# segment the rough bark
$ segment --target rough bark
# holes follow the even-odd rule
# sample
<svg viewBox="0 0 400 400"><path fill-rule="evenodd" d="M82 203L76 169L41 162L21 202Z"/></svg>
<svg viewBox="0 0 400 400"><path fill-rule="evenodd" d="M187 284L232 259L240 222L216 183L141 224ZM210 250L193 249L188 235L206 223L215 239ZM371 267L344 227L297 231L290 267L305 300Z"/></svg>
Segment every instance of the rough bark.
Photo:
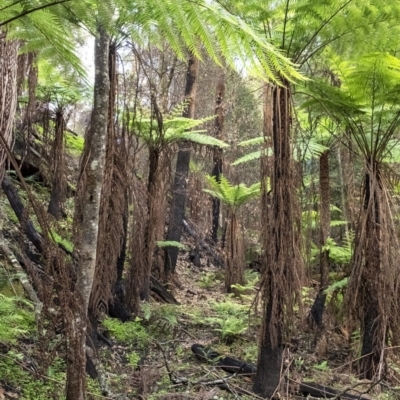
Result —
<svg viewBox="0 0 400 400"><path fill-rule="evenodd" d="M171 212L171 216L166 240L179 242L181 238L185 207L187 194L186 191L189 172L190 155L191 151L191 145L187 140L179 143L179 148L177 158L176 168L173 187ZM199 64L199 60L192 54L188 63L185 92L185 98L188 104L183 113L183 117L190 118L194 118L196 83ZM175 270L179 249L176 247L168 247L165 251L165 275L168 276L176 271Z"/></svg>
<svg viewBox="0 0 400 400"><path fill-rule="evenodd" d="M215 111L216 116L214 130L214 136L219 139L222 139L222 135L224 127L224 116L223 101L225 93L225 88L224 75L222 72L217 87ZM217 197L213 197L212 202L212 239L216 244L218 240L219 217L220 211L220 201ZM220 182L220 176L222 173L222 160L223 152L222 148L215 146L213 152L213 167L212 171L211 176L215 178L217 182Z"/></svg>
<svg viewBox="0 0 400 400"><path fill-rule="evenodd" d="M329 285L329 250L324 249L326 242L330 235L330 188L329 165L329 151L325 151L320 157L319 162L319 179L320 201L320 244L321 248L320 253L320 290L314 303L311 310L311 315L315 324L321 329L323 325L323 315L326 298L326 295L324 291Z"/></svg>
<svg viewBox="0 0 400 400"><path fill-rule="evenodd" d="M87 326L87 319L89 302L95 271L101 188L102 188L108 113L109 91L108 59L109 43L109 36L105 29L99 24L97 30L97 36L95 42L95 67L94 102L90 126L85 143L86 156L82 159L80 180L78 185L77 202L77 209L74 222L75 230L75 252L77 259L77 280L75 290L75 299L80 303L70 321L66 321L68 325L67 336L67 381L66 394L67 400L83 400L85 396L86 377L85 372L85 346Z"/></svg>
<svg viewBox="0 0 400 400"><path fill-rule="evenodd" d="M382 353L385 347L387 319L381 308L378 300L383 294L381 291L383 277L381 275L383 256L381 224L382 220L380 195L381 189L380 176L377 167L371 167L365 178L364 212L366 213L366 228L367 236L365 246L365 264L362 278L363 282L363 297L362 346L360 364L360 377L367 379L373 379L377 372L382 359Z"/></svg>
<svg viewBox="0 0 400 400"><path fill-rule="evenodd" d="M54 140L52 150L52 188L48 208L48 212L58 220L62 218L64 213L63 210L63 204L65 200L66 190L66 186L64 151L64 138L65 122L62 108L55 111L55 125Z"/></svg>
<svg viewBox="0 0 400 400"><path fill-rule="evenodd" d="M293 314L294 303L299 292L301 269L302 265L300 252L298 248L298 235L295 230L295 195L293 177L293 163L290 138L291 128L291 93L289 83L283 79L283 86L265 86L266 113L264 125L264 135L266 143L272 136L273 152L273 168L271 180L272 196L267 195L265 181L265 168L262 169L263 194L262 199L262 216L266 219L262 233L264 248L262 286L264 303L263 310L263 321L261 333L257 369L253 390L258 394L265 397L272 397L280 384L281 363L284 346L283 342L285 331Z"/></svg>
<svg viewBox="0 0 400 400"><path fill-rule="evenodd" d="M232 288L232 285L238 284L243 285L245 282L244 275L245 257L243 241L235 213L233 210L231 210L227 229L225 255L226 253L225 262L225 290L229 293L240 294L236 289Z"/></svg>
<svg viewBox="0 0 400 400"><path fill-rule="evenodd" d="M15 40L7 40L5 31L0 29L0 132L9 147L12 142L12 132L14 124L14 117L16 109L17 99L17 70L18 64L17 60L18 56L19 42ZM4 173L4 165L6 158L5 152L2 146L0 146L0 181L2 180Z"/></svg>
<svg viewBox="0 0 400 400"><path fill-rule="evenodd" d="M127 311L127 306L123 304L123 282L117 283L118 276L118 261L124 242L126 234L124 223L129 214L127 210L127 187L129 183L127 176L127 156L126 141L119 131L115 123L115 110L118 84L117 75L117 43L113 41L109 45L108 68L110 85L108 107L108 115L106 141L106 149L105 164L100 204L99 227L97 242L96 273L93 284L90 300L89 311L92 317L97 318L100 313L109 311L109 304L115 302L114 312L118 309ZM123 261L119 266L123 270ZM125 319L130 314L125 312ZM122 280L122 270L120 274Z"/></svg>

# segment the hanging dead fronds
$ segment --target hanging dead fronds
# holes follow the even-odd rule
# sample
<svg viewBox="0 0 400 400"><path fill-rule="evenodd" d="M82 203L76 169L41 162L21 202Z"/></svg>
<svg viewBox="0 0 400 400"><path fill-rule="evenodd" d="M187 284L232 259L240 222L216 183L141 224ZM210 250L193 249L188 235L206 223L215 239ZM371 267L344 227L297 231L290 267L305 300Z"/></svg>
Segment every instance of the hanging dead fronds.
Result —
<svg viewBox="0 0 400 400"><path fill-rule="evenodd" d="M113 300L113 292L117 279L117 261L123 245L125 232L124 227L124 220L127 209L127 192L129 183L126 168L128 156L126 142L115 125L115 109L118 84L117 75L117 47L115 41L109 45L109 75L110 81L109 104L107 128L106 156L101 195L99 222L99 228L97 244L96 273L94 278L89 307L93 316L98 316L101 310L107 312L109 302Z"/></svg>
<svg viewBox="0 0 400 400"><path fill-rule="evenodd" d="M253 389L256 393L266 396L273 396L281 381L281 373L284 342L288 337L293 320L295 304L300 301L300 291L302 279L303 266L299 243L300 234L297 230L299 225L295 223L298 214L295 198L296 194L293 176L293 163L290 134L291 130L291 91L288 81L282 87L266 85L264 95L265 106L264 119L264 135L265 141L272 141L274 151L271 178L271 193L266 191L267 187L266 180L267 176L263 175L262 215L265 219L262 229L262 235L264 250L261 285L264 303L263 319L257 368L257 372ZM262 174L267 173L268 159L262 165Z"/></svg>
<svg viewBox="0 0 400 400"><path fill-rule="evenodd" d="M395 231L392 211L392 206L388 190L388 182L382 177L378 162L372 165L367 164L366 168L363 197L364 201L356 234L355 247L352 272L350 277L346 300L351 317L357 319L361 322L362 340L362 353L363 357L359 365L361 376L370 379L375 378L379 379L384 371L385 347L389 337L396 341L400 338L400 322L398 314L399 304L399 277L398 260L400 255L398 239Z"/></svg>
<svg viewBox="0 0 400 400"><path fill-rule="evenodd" d="M19 42L16 40L7 40L7 32L3 30L0 30L0 132L8 146L11 146L14 122L14 118L17 102L17 57L19 46ZM4 173L4 165L6 158L6 151L0 146L0 181L2 180Z"/></svg>

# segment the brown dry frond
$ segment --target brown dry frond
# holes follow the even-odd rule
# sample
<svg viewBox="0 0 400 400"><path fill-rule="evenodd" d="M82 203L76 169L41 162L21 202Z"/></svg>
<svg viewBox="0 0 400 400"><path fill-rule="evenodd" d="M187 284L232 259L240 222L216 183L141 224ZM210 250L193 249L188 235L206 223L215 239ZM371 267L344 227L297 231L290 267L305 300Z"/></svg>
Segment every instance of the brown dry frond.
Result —
<svg viewBox="0 0 400 400"><path fill-rule="evenodd" d="M19 42L15 40L6 40L6 32L0 30L0 132L8 146L11 146L14 122L14 116L16 108L17 100L17 55L19 47ZM3 178L4 172L4 165L7 156L3 146L0 146L0 183Z"/></svg>

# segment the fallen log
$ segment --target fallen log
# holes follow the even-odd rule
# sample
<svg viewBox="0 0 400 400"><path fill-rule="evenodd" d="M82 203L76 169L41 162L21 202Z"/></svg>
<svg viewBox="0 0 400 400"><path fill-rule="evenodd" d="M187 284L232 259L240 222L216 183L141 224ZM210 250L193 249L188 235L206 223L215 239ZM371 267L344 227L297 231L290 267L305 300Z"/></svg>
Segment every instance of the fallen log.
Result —
<svg viewBox="0 0 400 400"><path fill-rule="evenodd" d="M193 352L199 360L204 361L211 362L226 371L233 374L242 375L254 375L256 371L255 365L246 363L246 362L227 356L223 356L215 351L208 347L205 347L199 344L193 344L191 348Z"/></svg>
<svg viewBox="0 0 400 400"><path fill-rule="evenodd" d="M224 356L208 347L198 344L193 344L191 348L192 351L200 361L210 362L228 372L239 375L255 375L256 371L256 366L234 358ZM310 395L314 398L321 398L341 400L369 400L369 398L363 395L354 395L345 392L348 390L337 390L330 387L312 382L302 382L298 384L297 392L308 399Z"/></svg>
<svg viewBox="0 0 400 400"><path fill-rule="evenodd" d="M169 304L173 304L178 305L180 304L175 298L158 280L152 276L150 278L150 289L155 293L164 301Z"/></svg>

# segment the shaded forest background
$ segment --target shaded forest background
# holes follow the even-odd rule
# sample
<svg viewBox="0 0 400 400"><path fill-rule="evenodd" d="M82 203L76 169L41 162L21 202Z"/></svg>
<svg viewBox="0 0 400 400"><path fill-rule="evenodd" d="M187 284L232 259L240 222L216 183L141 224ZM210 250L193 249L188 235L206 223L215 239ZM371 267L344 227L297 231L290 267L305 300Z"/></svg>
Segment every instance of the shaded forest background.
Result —
<svg viewBox="0 0 400 400"><path fill-rule="evenodd" d="M0 398L33 399L137 398L141 399L288 398L399 399L399 234L398 223L400 110L399 7L388 1L253 1L79 1L5 1L0 6L0 156L2 188L0 250ZM94 83L77 54L87 51L89 38L94 38Z"/></svg>

